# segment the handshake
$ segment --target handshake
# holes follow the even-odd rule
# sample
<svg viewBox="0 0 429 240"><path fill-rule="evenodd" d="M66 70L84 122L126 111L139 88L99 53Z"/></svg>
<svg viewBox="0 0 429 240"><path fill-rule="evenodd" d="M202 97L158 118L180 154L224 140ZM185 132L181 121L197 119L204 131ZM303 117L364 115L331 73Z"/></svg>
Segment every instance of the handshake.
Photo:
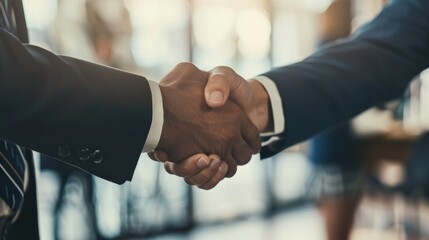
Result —
<svg viewBox="0 0 429 240"><path fill-rule="evenodd" d="M186 183L197 186L203 189L210 189L214 187L225 177L231 177L237 172L237 166L248 163L252 155L259 152L261 143L260 133L270 131L272 126L269 97L263 86L258 82L253 80L248 82L228 67L218 67L208 72L202 71L190 63L179 63L159 84L163 101L164 119L160 140L155 150L148 153L151 159L163 162L167 172L183 177Z"/></svg>

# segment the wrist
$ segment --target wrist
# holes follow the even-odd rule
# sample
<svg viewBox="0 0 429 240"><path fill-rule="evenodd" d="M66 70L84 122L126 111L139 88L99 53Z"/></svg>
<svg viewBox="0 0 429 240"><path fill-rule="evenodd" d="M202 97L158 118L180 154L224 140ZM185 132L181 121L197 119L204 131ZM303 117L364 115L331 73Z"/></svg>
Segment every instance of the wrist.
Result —
<svg viewBox="0 0 429 240"><path fill-rule="evenodd" d="M252 107L250 111L247 112L248 116L256 127L257 127L260 133L269 132L274 131L274 125L272 117L271 106L270 99L268 93L262 84L256 80L251 79L249 82L253 95Z"/></svg>

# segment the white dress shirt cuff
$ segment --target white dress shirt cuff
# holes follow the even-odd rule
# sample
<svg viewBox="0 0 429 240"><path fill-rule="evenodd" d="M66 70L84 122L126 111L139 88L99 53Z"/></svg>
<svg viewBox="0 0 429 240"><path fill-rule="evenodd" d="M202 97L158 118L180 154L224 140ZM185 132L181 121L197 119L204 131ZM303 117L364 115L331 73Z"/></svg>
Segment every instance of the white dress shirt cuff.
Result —
<svg viewBox="0 0 429 240"><path fill-rule="evenodd" d="M150 128L147 137L146 141L143 148L143 152L148 152L154 150L157 146L159 142L161 135L164 121L164 117L163 104L161 92L157 82L148 80L151 92L152 98L152 120Z"/></svg>
<svg viewBox="0 0 429 240"><path fill-rule="evenodd" d="M272 132L262 133L261 136L271 136L280 134L284 132L285 128L285 122L282 103L280 95L276 85L275 84L271 79L265 76L258 76L254 78L254 79L261 83L267 92L269 96L271 105L273 124L274 122L274 131Z"/></svg>

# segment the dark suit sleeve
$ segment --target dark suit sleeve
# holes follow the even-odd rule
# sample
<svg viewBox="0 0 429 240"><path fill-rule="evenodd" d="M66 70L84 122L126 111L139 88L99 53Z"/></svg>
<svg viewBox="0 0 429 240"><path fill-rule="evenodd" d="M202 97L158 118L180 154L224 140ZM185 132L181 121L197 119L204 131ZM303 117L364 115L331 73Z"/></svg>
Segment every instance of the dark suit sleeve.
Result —
<svg viewBox="0 0 429 240"><path fill-rule="evenodd" d="M13 36L0 29L0 138L8 140L63 161L98 176L117 183L122 183L132 178L133 173L147 136L152 119L152 105L150 88L145 78L115 69L64 56L59 56L38 47L23 44Z"/></svg>
<svg viewBox="0 0 429 240"><path fill-rule="evenodd" d="M429 0L398 0L385 7L378 17L347 39L324 48L299 63L275 69L263 75L273 79L280 93L285 117L285 132L279 136L280 140L265 147L261 150L262 157L268 157L321 131L336 125L349 119L370 107L400 96L408 85L412 78L429 66Z"/></svg>

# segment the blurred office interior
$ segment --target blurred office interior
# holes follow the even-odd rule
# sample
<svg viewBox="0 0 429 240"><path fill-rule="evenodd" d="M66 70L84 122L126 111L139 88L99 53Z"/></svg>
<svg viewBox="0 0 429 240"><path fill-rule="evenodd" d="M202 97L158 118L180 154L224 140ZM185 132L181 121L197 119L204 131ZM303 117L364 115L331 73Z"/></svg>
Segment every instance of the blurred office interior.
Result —
<svg viewBox="0 0 429 240"><path fill-rule="evenodd" d="M158 81L179 62L190 61L199 67L208 70L219 65L230 66L243 76L249 78L275 67L296 62L315 51L321 42L353 30L373 18L383 6L383 0L37 0L23 0L32 43L62 54L73 56L134 72ZM162 166L142 154L132 182L119 186L90 176L41 156L38 179L40 226L42 240L63 239L226 239L274 240L281 239L304 239L319 240L326 239L323 220L307 193L307 183L313 169L307 158L307 143L302 143L264 161L255 156L248 165L240 167L235 177L223 181L214 190L206 191L187 186L181 179L166 173ZM400 107L396 103L395 114L388 110L373 110L355 121L357 131L365 141L366 162L373 159L368 167L368 178L363 187L363 195L358 208L351 236L352 240L393 239L429 239L429 227L428 223L429 207L422 185L405 187L411 191L403 190L408 167L404 162L412 142L421 135L429 117L419 110L427 108L429 72L425 72L410 88L409 95ZM384 154L375 147L380 145L390 154Z"/></svg>

